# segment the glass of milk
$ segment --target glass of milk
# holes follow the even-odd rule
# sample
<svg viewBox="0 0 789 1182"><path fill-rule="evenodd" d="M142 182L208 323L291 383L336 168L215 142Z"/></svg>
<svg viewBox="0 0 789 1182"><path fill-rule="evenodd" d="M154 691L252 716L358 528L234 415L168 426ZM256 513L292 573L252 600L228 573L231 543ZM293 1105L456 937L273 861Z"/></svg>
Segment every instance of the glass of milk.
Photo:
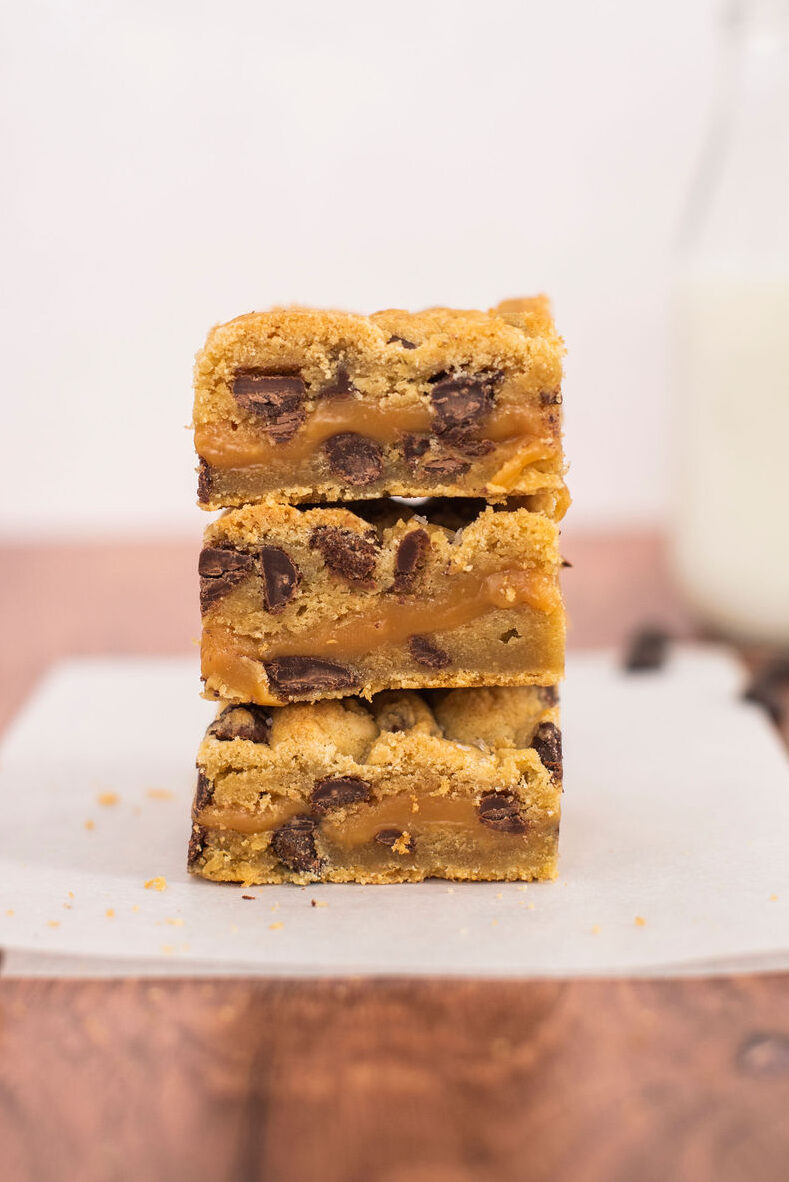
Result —
<svg viewBox="0 0 789 1182"><path fill-rule="evenodd" d="M692 605L707 624L732 636L789 646L789 0L738 0L725 8L721 87L717 111L686 214L675 303L677 404L675 417L678 464L672 546L676 574Z"/></svg>

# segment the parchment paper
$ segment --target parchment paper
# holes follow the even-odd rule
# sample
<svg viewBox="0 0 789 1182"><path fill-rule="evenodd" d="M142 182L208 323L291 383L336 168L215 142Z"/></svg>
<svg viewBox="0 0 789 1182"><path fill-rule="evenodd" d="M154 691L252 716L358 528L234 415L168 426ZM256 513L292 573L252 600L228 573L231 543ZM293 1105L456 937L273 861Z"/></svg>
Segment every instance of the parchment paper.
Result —
<svg viewBox="0 0 789 1182"><path fill-rule="evenodd" d="M209 884L186 875L185 860L197 744L214 707L200 700L196 662L188 660L109 659L71 661L55 668L14 724L0 752L0 936L7 974L102 975L148 973L568 975L587 974L652 974L789 966L789 766L780 740L759 708L739 701L743 671L724 650L683 648L658 673L623 675L612 654L571 655L563 698L566 764L559 880L551 884L420 884L380 887L326 885L250 888ZM167 881L164 891L143 885L159 876Z"/></svg>

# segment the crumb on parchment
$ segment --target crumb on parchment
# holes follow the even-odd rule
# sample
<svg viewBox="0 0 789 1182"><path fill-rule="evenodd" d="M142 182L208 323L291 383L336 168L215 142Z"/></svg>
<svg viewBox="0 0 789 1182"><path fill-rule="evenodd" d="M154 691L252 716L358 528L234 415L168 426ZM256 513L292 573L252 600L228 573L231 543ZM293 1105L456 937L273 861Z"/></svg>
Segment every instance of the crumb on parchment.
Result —
<svg viewBox="0 0 789 1182"><path fill-rule="evenodd" d="M778 901L779 897L777 894L774 893L769 896L769 900L767 901Z"/></svg>
<svg viewBox="0 0 789 1182"><path fill-rule="evenodd" d="M60 921L51 920L47 922L47 926L51 928L58 928L60 925Z"/></svg>
<svg viewBox="0 0 789 1182"><path fill-rule="evenodd" d="M175 794L171 790L162 788L148 788L145 794L148 799L160 801L166 801L174 799Z"/></svg>
<svg viewBox="0 0 789 1182"><path fill-rule="evenodd" d="M115 908L108 908L105 913L106 918L115 918Z"/></svg>
<svg viewBox="0 0 789 1182"><path fill-rule="evenodd" d="M635 925L641 927L646 926L646 919L640 915L636 915L634 921Z"/></svg>
<svg viewBox="0 0 789 1182"><path fill-rule="evenodd" d="M311 906L314 908L324 908L329 906L328 902L324 900L311 899Z"/></svg>
<svg viewBox="0 0 789 1182"><path fill-rule="evenodd" d="M107 791L100 793L97 797L97 804L108 807L116 805L119 802L120 798L118 794L112 791Z"/></svg>
<svg viewBox="0 0 789 1182"><path fill-rule="evenodd" d="M283 929L285 925L282 921L278 921L269 925L269 930L273 931L277 931Z"/></svg>
<svg viewBox="0 0 789 1182"><path fill-rule="evenodd" d="M601 930L600 925L596 924L591 927L591 934L595 935L600 934Z"/></svg>
<svg viewBox="0 0 789 1182"><path fill-rule="evenodd" d="M84 828L89 831L92 831L95 827L95 822L91 819L87 819L84 823Z"/></svg>
<svg viewBox="0 0 789 1182"><path fill-rule="evenodd" d="M152 889L161 892L165 890L167 886L166 878L162 876L157 876L144 882L145 889Z"/></svg>

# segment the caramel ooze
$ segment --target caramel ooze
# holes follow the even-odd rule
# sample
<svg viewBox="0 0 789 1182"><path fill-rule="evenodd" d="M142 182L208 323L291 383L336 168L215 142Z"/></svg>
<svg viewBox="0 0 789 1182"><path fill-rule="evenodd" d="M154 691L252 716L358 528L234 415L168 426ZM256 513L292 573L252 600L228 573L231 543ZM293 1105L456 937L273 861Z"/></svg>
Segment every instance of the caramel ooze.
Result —
<svg viewBox="0 0 789 1182"><path fill-rule="evenodd" d="M427 600L392 600L374 614L358 616L266 642L262 658L251 639L240 637L227 627L207 624L203 632L202 671L205 680L214 679L240 693L251 691L253 695L265 689L264 673L247 658L267 659L296 655L342 659L351 658L388 645L403 645L411 635L448 631L467 624L492 610L526 605L539 612L548 613L560 607L561 599L555 574L539 569L525 571L516 569L487 574L461 573L451 576L447 593Z"/></svg>
<svg viewBox="0 0 789 1182"><path fill-rule="evenodd" d="M385 409L376 404L353 398L320 402L290 442L274 443L266 436L265 426L245 422L235 426L228 423L197 424L195 431L195 450L211 466L222 469L261 465L277 460L287 464L296 464L313 454L323 442L335 435L347 432L358 433L383 444L396 442L404 433L430 431L435 424L430 409L423 405ZM552 446L534 438L544 431L539 408L502 406L487 413L479 437L499 443L534 440L535 453L531 458L535 460L551 455Z"/></svg>
<svg viewBox="0 0 789 1182"><path fill-rule="evenodd" d="M487 828L480 822L477 806L472 798L449 798L445 796L396 793L377 802L365 803L343 813L343 819L333 821L330 815L321 820L320 827L326 839L339 846L352 847L369 843L382 828L396 828L406 833L414 827L464 828L473 832L475 844L483 843L497 845L512 842L523 835L497 832ZM287 801L264 813L256 813L237 808L209 806L200 811L195 820L208 829L227 829L246 834L269 832L310 807L304 803Z"/></svg>

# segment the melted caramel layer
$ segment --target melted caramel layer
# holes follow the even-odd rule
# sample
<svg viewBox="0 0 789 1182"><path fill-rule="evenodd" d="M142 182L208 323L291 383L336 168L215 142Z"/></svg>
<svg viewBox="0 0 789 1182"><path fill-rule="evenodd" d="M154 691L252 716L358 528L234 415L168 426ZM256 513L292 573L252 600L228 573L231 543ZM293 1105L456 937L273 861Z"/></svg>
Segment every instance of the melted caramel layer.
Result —
<svg viewBox="0 0 789 1182"><path fill-rule="evenodd" d="M330 814L320 820L320 831L327 840L338 846L349 848L370 843L381 829L396 828L407 834L417 829L423 832L433 827L469 830L476 842L483 843L502 841L512 842L517 835L496 832L480 824L477 805L472 799L400 793L386 797L379 802L365 803L343 813L343 820L333 820ZM232 808L205 807L196 817L197 823L209 829L224 829L250 835L270 831L277 828L290 818L310 810L305 802L285 802L263 814Z"/></svg>
<svg viewBox="0 0 789 1182"><path fill-rule="evenodd" d="M325 440L339 433L354 432L384 444L397 442L405 432L430 432L435 424L430 409L423 405L382 409L380 405L355 398L343 398L319 402L295 437L287 443L273 443L266 434L264 426L246 420L235 427L228 422L200 424L195 427L195 447L198 454L213 467L221 469L263 465L273 460L292 466L313 454ZM534 442L546 456L551 450L540 408L503 406L492 410L481 426L478 438L498 442Z"/></svg>
<svg viewBox="0 0 789 1182"><path fill-rule="evenodd" d="M279 637L266 646L266 657L302 655L353 658L380 647L405 644L411 635L451 630L469 623L496 608L511 608L522 603L542 612L548 612L560 604L559 590L555 579L541 571L512 570L481 576L470 573L451 576L446 594L421 600L410 598L402 600L386 599L382 607L369 615L350 618L340 623L333 621L319 628L312 628L296 635Z"/></svg>
<svg viewBox="0 0 789 1182"><path fill-rule="evenodd" d="M472 622L490 611L525 605L546 614L561 606L560 592L555 576L540 569L530 570L507 570L485 575L462 573L450 577L445 594L420 600L386 598L377 611L276 638L258 645L254 638L239 635L227 626L208 624L204 627L202 645L202 675L255 700L266 690L266 681L258 661L283 656L310 656L341 660L351 659L382 647L404 645L411 636L452 630Z"/></svg>

